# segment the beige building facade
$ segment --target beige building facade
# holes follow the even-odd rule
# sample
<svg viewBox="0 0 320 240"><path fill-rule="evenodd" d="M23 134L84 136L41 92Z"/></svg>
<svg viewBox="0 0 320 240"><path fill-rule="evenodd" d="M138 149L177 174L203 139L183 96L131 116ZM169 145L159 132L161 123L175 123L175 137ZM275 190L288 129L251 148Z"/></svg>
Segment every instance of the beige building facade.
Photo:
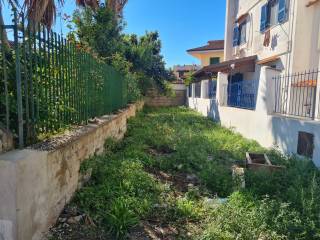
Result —
<svg viewBox="0 0 320 240"><path fill-rule="evenodd" d="M295 154L312 159L320 167L320 76L319 72L320 64L320 0L227 0L225 34L224 62L206 67L197 73L198 77L204 79L215 73L218 74L217 88L215 98L207 99L195 97L195 84L189 88L189 106L218 121L224 126L233 128L246 137L256 140L265 147L274 147L288 154Z"/></svg>
<svg viewBox="0 0 320 240"><path fill-rule="evenodd" d="M201 61L201 65L202 67L207 66L211 64L219 63L223 61L224 61L224 40L210 40L212 41L208 41L207 45L187 50L187 53Z"/></svg>

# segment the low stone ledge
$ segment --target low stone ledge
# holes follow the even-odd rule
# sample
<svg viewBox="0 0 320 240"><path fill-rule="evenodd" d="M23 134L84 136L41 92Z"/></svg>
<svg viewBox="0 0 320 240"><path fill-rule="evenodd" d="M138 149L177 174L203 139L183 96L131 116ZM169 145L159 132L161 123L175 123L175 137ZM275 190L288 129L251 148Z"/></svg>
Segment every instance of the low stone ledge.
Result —
<svg viewBox="0 0 320 240"><path fill-rule="evenodd" d="M8 151L12 150L14 145L13 140L13 135L0 124L0 154Z"/></svg>
<svg viewBox="0 0 320 240"><path fill-rule="evenodd" d="M9 240L37 240L42 238L44 233L53 225L66 204L70 201L74 193L78 189L80 175L79 172L81 162L90 157L103 151L105 140L109 138L122 139L127 129L127 119L131 117L135 116L136 112L142 109L144 104L142 101L128 106L126 109L120 110L116 115L100 117L97 121L86 126L79 127L62 135L42 143L33 146L27 149L11 151L0 155L0 239Z"/></svg>

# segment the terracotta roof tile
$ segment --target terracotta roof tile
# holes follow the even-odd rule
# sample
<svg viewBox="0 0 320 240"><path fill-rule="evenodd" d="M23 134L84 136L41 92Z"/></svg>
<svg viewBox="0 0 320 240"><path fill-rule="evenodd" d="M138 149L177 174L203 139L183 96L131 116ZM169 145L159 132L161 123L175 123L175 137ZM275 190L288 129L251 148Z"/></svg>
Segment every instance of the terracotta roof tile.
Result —
<svg viewBox="0 0 320 240"><path fill-rule="evenodd" d="M201 51L218 50L223 50L224 48L224 40L211 40L210 42L209 40L207 45L196 48L190 49L186 51L188 52Z"/></svg>

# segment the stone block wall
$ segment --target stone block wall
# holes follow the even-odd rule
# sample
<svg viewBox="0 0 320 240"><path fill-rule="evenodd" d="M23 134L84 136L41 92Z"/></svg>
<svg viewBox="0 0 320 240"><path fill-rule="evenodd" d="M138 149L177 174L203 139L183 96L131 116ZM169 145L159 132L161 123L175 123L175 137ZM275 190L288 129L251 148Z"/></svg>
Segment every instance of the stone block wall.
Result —
<svg viewBox="0 0 320 240"><path fill-rule="evenodd" d="M10 151L0 156L0 239L9 240L38 240L42 239L44 233L53 225L66 204L69 202L78 187L80 175L79 171L81 163L86 159L92 156L103 152L105 140L109 138L122 139L127 129L127 119L134 116L144 106L143 102L134 104L114 115L110 116L105 116L88 125L76 129L56 138L36 145L27 149Z"/></svg>
<svg viewBox="0 0 320 240"><path fill-rule="evenodd" d="M174 96L168 96L160 94L157 90L153 89L150 89L147 94L147 96L145 102L147 106L154 107L164 107L177 106L181 106L186 105L186 89L184 85L185 84L172 84L172 87L174 92Z"/></svg>

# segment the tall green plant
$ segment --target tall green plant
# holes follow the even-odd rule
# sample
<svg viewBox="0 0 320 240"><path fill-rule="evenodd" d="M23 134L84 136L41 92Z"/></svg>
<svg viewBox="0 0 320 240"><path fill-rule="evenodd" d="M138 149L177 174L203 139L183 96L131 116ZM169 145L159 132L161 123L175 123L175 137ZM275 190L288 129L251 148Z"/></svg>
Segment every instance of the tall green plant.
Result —
<svg viewBox="0 0 320 240"><path fill-rule="evenodd" d="M122 19L119 19L109 7L102 6L96 12L90 9L78 10L74 12L73 19L75 29L70 36L81 43L84 47L88 48L95 53L106 62L115 66L124 73L129 76L130 85L134 93L133 96L139 95L138 92L145 94L149 88L154 87L164 91L166 90L165 83L167 81L174 80L174 76L172 72L166 69L164 60L161 54L161 43L158 32L148 32L144 35L140 37L136 35L126 35L122 33L124 26Z"/></svg>

